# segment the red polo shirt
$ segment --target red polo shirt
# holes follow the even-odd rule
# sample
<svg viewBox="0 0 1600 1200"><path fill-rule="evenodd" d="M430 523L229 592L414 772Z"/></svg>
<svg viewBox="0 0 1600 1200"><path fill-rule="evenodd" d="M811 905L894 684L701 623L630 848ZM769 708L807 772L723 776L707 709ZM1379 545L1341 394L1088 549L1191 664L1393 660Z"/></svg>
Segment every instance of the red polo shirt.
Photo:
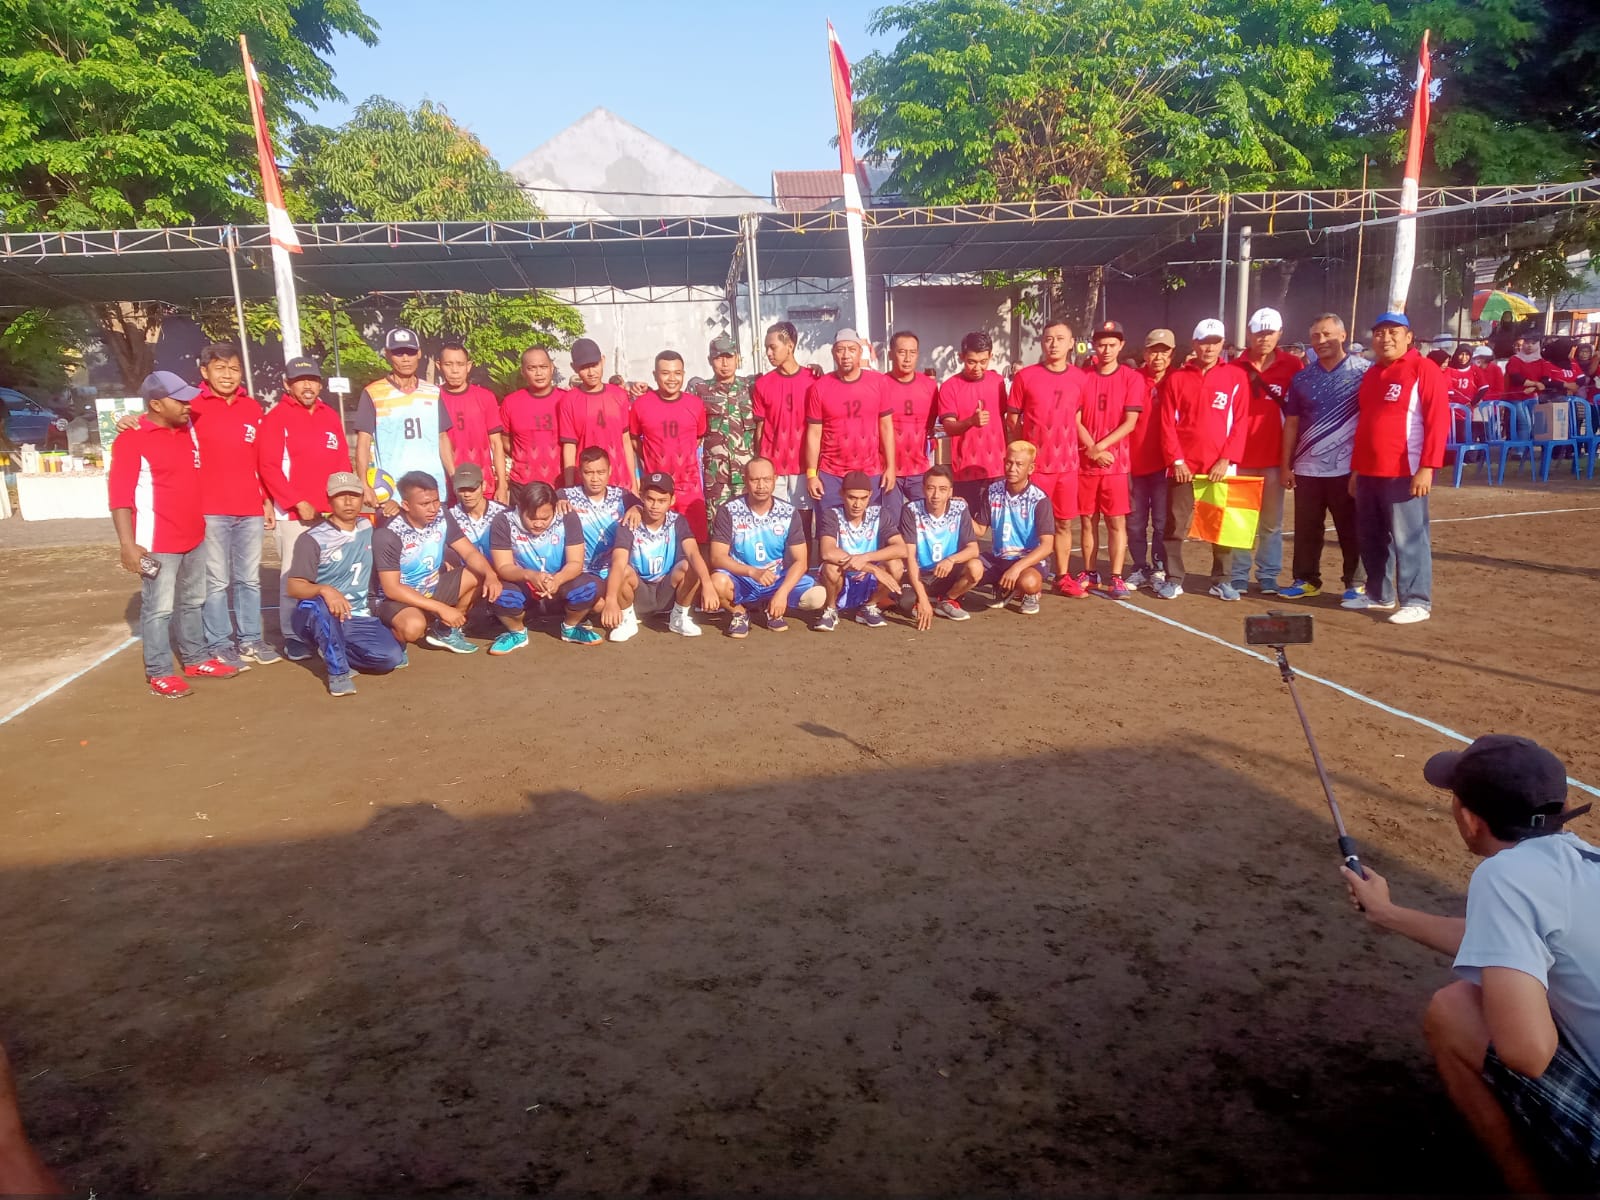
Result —
<svg viewBox="0 0 1600 1200"><path fill-rule="evenodd" d="M200 454L189 424L170 429L142 416L137 426L120 433L114 441L108 483L109 507L132 509L135 543L152 553L184 554L199 545L206 534L202 497Z"/></svg>
<svg viewBox="0 0 1600 1200"><path fill-rule="evenodd" d="M1449 428L1448 388L1439 366L1424 357L1414 347L1389 366L1375 365L1363 375L1358 392L1358 416L1351 469L1358 475L1386 478L1410 477L1421 467L1442 467Z"/></svg>
<svg viewBox="0 0 1600 1200"><path fill-rule="evenodd" d="M510 444L511 463L508 471L515 486L537 481L560 486L562 473L562 459L558 429L560 406L567 392L555 387L543 396L535 396L525 387L507 395L501 406L501 419Z"/></svg>
<svg viewBox="0 0 1600 1200"><path fill-rule="evenodd" d="M328 512L327 482L331 473L352 471L350 456L339 414L320 399L309 408L287 394L263 419L258 437L260 474L264 485L280 513L286 514L300 501L309 502L317 512Z"/></svg>
<svg viewBox="0 0 1600 1200"><path fill-rule="evenodd" d="M1206 372L1195 363L1188 363L1167 373L1162 385L1160 400L1161 438L1163 454L1169 469L1181 460L1196 475L1208 473L1220 459L1236 466L1243 449L1247 424L1250 384L1243 370L1233 363L1219 362Z"/></svg>
<svg viewBox="0 0 1600 1200"><path fill-rule="evenodd" d="M454 394L441 385L440 398L450 418L449 436L457 467L469 463L479 466L484 476L486 495L493 497L497 484L494 472L491 435L502 431L500 407L494 394L481 386L469 384L463 391Z"/></svg>
<svg viewBox="0 0 1600 1200"><path fill-rule="evenodd" d="M1245 440L1239 467L1247 471L1282 466L1283 409L1289 386L1296 374L1306 366L1304 360L1279 348L1270 366L1262 371L1246 352L1234 361L1248 376L1251 387Z"/></svg>
<svg viewBox="0 0 1600 1200"><path fill-rule="evenodd" d="M190 405L190 416L200 453L202 509L205 515L262 516L264 494L258 472L257 438L264 411L259 403L240 389L231 402L215 394L207 382L200 383L200 394Z"/></svg>

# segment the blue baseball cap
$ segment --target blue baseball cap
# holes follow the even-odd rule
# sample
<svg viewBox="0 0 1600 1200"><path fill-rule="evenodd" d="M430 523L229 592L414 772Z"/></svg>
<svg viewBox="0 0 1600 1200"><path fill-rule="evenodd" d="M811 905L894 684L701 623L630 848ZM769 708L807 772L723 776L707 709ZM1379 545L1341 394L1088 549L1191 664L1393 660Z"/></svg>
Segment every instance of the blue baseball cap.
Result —
<svg viewBox="0 0 1600 1200"><path fill-rule="evenodd" d="M1381 326L1388 325L1396 325L1408 329L1412 328L1409 321L1404 313L1388 312L1381 315L1370 327L1374 330Z"/></svg>
<svg viewBox="0 0 1600 1200"><path fill-rule="evenodd" d="M189 384L175 373L168 371L157 371L147 376L140 385L140 393L143 400L147 402L157 399L169 398L185 403L191 402L198 397L200 393L198 388Z"/></svg>

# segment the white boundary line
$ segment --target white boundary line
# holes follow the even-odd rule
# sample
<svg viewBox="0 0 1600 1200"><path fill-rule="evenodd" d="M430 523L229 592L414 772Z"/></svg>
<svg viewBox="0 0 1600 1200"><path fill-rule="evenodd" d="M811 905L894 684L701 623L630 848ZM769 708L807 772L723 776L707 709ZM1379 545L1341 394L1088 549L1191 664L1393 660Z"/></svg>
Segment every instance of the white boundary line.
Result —
<svg viewBox="0 0 1600 1200"><path fill-rule="evenodd" d="M1453 523L1538 515L1547 515L1588 511L1600 511L1600 506L1580 506L1582 507L1564 508L1549 510L1535 510L1451 518L1430 519L1430 524Z"/></svg>
<svg viewBox="0 0 1600 1200"><path fill-rule="evenodd" d="M1460 743L1467 744L1473 740L1459 732L1407 711L1391 706L1331 680L1295 668L1296 677L1314 682L1389 714L1415 723ZM1113 600L1119 606L1275 667L1276 661L1256 651L1151 611L1127 601ZM1592 796L1600 797L1600 789L1568 776L1567 783Z"/></svg>
<svg viewBox="0 0 1600 1200"><path fill-rule="evenodd" d="M58 680L31 698L0 717L0 725L6 724L124 650L140 641L140 637L132 636L99 656L78 670Z"/></svg>

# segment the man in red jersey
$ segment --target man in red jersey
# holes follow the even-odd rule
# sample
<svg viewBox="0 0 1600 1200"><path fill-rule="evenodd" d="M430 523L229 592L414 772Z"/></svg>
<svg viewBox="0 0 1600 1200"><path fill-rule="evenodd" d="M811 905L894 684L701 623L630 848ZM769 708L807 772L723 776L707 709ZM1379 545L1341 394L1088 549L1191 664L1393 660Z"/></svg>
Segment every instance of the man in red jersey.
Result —
<svg viewBox="0 0 1600 1200"><path fill-rule="evenodd" d="M516 502L521 489L536 481L560 487L562 475L562 449L559 433L559 410L566 393L554 385L554 364L546 347L536 346L523 351L520 370L524 386L506 396L501 406L501 421L510 452L509 478L501 477L495 499L509 506Z"/></svg>
<svg viewBox="0 0 1600 1200"><path fill-rule="evenodd" d="M807 435L805 456L808 492L819 511L842 504L842 478L851 471L862 471L873 480L872 501L878 501L896 485L895 434L881 375L861 368L862 347L854 329L838 329L833 346L834 371L813 381L806 398Z"/></svg>
<svg viewBox="0 0 1600 1200"><path fill-rule="evenodd" d="M257 440L264 413L260 404L241 389L243 373L239 348L231 343L215 343L202 349L199 366L202 384L190 408L190 420L200 454L201 489L206 528L206 594L201 614L207 655L242 670L250 663L269 665L281 657L263 639L260 594L260 565L264 531L272 526L274 516L259 477Z"/></svg>
<svg viewBox="0 0 1600 1200"><path fill-rule="evenodd" d="M238 675L238 669L207 656L201 614L206 585L205 519L202 501L200 455L189 423L189 406L200 392L172 372L155 372L140 385L146 411L136 426L119 433L113 445L108 483L110 511L119 542L121 566L141 578L140 626L146 679L154 696L180 699L191 692L184 677L226 679ZM173 674L171 635L174 614L182 674Z"/></svg>
<svg viewBox="0 0 1600 1200"><path fill-rule="evenodd" d="M1007 405L1008 440L1026 440L1038 450L1031 482L1049 498L1054 522L1053 553L1058 592L1077 599L1088 595L1069 570L1073 522L1079 512L1079 464L1086 437L1078 419L1084 398L1084 373L1069 362L1075 334L1066 318L1054 317L1047 320L1041 336L1042 362L1024 368L1014 376Z"/></svg>
<svg viewBox="0 0 1600 1200"><path fill-rule="evenodd" d="M442 380L440 396L450 420L449 439L453 448L456 469L467 462L478 466L484 475L484 496L494 497L506 476L505 441L499 403L492 391L470 382L473 361L461 341L450 340L442 346L437 360Z"/></svg>
<svg viewBox="0 0 1600 1200"><path fill-rule="evenodd" d="M897 484L902 504L924 499L923 477L930 464L929 445L937 412L938 387L935 381L918 370L920 346L917 335L909 331L898 331L889 340L890 371L884 376L884 390L895 432L895 459Z"/></svg>
<svg viewBox="0 0 1600 1200"><path fill-rule="evenodd" d="M776 497L803 511L811 510L811 499L806 484L803 459L806 430L805 404L806 394L817 375L799 364L795 356L798 335L793 323L782 321L771 326L766 334L765 351L772 369L758 378L754 384L752 398L753 414L758 426L758 454L772 461L777 474Z"/></svg>
<svg viewBox="0 0 1600 1200"><path fill-rule="evenodd" d="M1083 374L1084 396L1078 419L1086 439L1080 462L1078 503L1083 569L1075 581L1081 589L1103 585L1096 567L1098 523L1103 516L1107 530L1110 579L1105 588L1113 598L1124 599L1130 591L1122 575L1127 551L1126 517L1132 508L1128 436L1133 432L1149 388L1141 373L1119 361L1126 337L1121 323L1108 320L1095 329L1092 342L1095 356L1091 369Z"/></svg>
<svg viewBox="0 0 1600 1200"><path fill-rule="evenodd" d="M1448 389L1440 369L1417 352L1406 315L1386 312L1373 326L1374 365L1362 378L1357 396L1358 412L1352 466L1359 546L1367 576L1366 591L1342 602L1343 608L1387 610L1399 606L1388 619L1393 624L1424 622L1431 616L1431 545L1428 515L1428 498L1435 469L1443 465L1449 424Z"/></svg>
<svg viewBox="0 0 1600 1200"><path fill-rule="evenodd" d="M1201 320L1193 331L1191 360L1166 376L1160 401L1162 451L1171 475L1165 549L1168 576L1158 595L1165 600L1183 596L1184 569L1182 551L1194 509L1193 479L1200 473L1217 482L1234 473L1234 462L1242 451L1247 425L1250 383L1240 366L1222 361L1225 327L1219 319ZM1240 598L1231 583L1231 553L1223 547L1213 547L1210 595L1229 602Z"/></svg>
<svg viewBox="0 0 1600 1200"><path fill-rule="evenodd" d="M703 545L709 542L708 516L701 475L702 440L707 433L707 416L702 399L684 391L685 365L681 355L668 349L656 355L654 371L656 389L642 393L633 403L628 425L644 472L670 475L675 485L671 509L685 517L695 538Z"/></svg>
<svg viewBox="0 0 1600 1200"><path fill-rule="evenodd" d="M1131 511L1128 520L1132 571L1126 579L1130 589L1147 585L1155 592L1166 582L1164 541L1168 500L1167 466L1161 448L1161 424L1159 416L1159 394L1174 357L1176 338L1170 329L1154 329L1145 336L1143 374L1149 391L1129 440Z"/></svg>
<svg viewBox="0 0 1600 1200"><path fill-rule="evenodd" d="M1283 545L1282 527L1285 491L1281 473L1283 412L1290 382L1307 365L1301 358L1279 348L1283 324L1281 314L1273 308L1260 308L1248 320L1248 346L1235 362L1245 370L1251 384L1247 431L1241 460L1237 465L1242 474L1263 477L1263 494L1254 553L1256 583L1262 595L1278 595ZM1243 594L1248 588L1252 554L1241 549L1232 555L1232 587Z"/></svg>
<svg viewBox="0 0 1600 1200"><path fill-rule="evenodd" d="M623 388L604 382L604 359L597 344L589 338L580 338L573 345L571 354L576 383L562 398L558 416L558 429L561 445L563 471L570 487L578 484L578 457L582 450L596 446L606 451L611 465L611 485L631 491L636 487L637 465L629 432L630 399Z"/></svg>
<svg viewBox="0 0 1600 1200"><path fill-rule="evenodd" d="M964 337L960 346L961 371L944 382L939 389L939 419L950 445L951 463L955 476L955 494L977 513L991 484L1001 479L1007 441L1003 418L1007 389L1001 375L989 369L993 348L989 334L975 330Z"/></svg>
<svg viewBox="0 0 1600 1200"><path fill-rule="evenodd" d="M341 416L321 399L323 381L319 365L305 357L290 360L285 369L285 396L262 419L257 438L259 472L262 484L275 508L274 522L280 563L278 614L286 655L297 662L310 657L313 651L294 636L290 621L296 602L287 594L288 566L293 560L294 546L305 529L328 510L327 482L329 475L352 470Z"/></svg>

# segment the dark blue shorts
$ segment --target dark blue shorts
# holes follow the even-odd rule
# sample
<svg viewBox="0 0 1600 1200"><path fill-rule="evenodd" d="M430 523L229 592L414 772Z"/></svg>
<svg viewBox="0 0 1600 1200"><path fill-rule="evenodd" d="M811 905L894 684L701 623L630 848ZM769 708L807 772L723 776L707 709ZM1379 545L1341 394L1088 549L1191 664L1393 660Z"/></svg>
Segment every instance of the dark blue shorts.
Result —
<svg viewBox="0 0 1600 1200"><path fill-rule="evenodd" d="M983 568L983 574L980 585L991 587L997 586L1002 575L1018 562L1018 558L1001 558L984 552L981 556Z"/></svg>
<svg viewBox="0 0 1600 1200"><path fill-rule="evenodd" d="M874 575L846 572L836 603L837 608L847 610L858 608L871 600L878 587L878 580Z"/></svg>
<svg viewBox="0 0 1600 1200"><path fill-rule="evenodd" d="M732 580L734 591L734 602L740 606L763 605L771 598L781 584L783 572L771 586L764 588L760 587L750 578L722 571L719 572ZM816 585L816 581L809 573L802 576L791 591L791 598L796 601L807 591Z"/></svg>
<svg viewBox="0 0 1600 1200"><path fill-rule="evenodd" d="M581 574L562 584L555 599L535 598L530 603L529 594L522 585L507 583L503 587L494 607L509 613L523 613L529 611L546 615L561 612L568 608L595 602L599 596L600 582L594 575Z"/></svg>

